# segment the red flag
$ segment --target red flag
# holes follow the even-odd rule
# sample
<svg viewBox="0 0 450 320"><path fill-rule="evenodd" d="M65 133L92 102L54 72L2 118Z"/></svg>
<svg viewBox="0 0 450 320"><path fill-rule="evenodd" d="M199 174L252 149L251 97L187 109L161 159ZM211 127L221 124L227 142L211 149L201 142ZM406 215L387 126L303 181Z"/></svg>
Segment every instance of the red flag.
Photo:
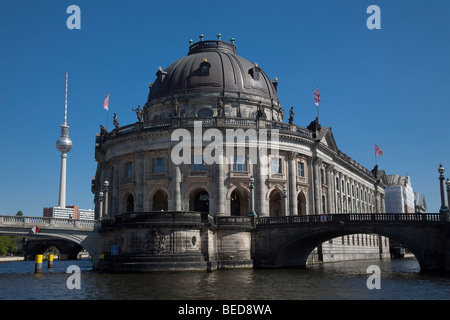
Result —
<svg viewBox="0 0 450 320"><path fill-rule="evenodd" d="M376 156L383 156L383 152L380 148L379 146L375 145L375 152Z"/></svg>
<svg viewBox="0 0 450 320"><path fill-rule="evenodd" d="M103 108L107 110L108 112L109 100L109 95L110 95L108 92L107 96L104 101Z"/></svg>
<svg viewBox="0 0 450 320"><path fill-rule="evenodd" d="M314 99L316 106L319 106L320 98L320 93L318 89L319 88L316 88L314 94Z"/></svg>

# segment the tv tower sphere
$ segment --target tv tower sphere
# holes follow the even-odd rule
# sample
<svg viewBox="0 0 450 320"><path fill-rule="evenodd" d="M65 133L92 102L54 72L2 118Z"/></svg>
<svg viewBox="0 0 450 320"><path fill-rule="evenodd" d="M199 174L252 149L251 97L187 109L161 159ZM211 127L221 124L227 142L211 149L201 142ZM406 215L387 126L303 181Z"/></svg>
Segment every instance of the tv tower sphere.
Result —
<svg viewBox="0 0 450 320"><path fill-rule="evenodd" d="M72 148L72 141L69 137L69 126L68 126L64 124L62 125L61 126L61 135L57 141L56 143L56 147L61 153L65 153L69 152Z"/></svg>

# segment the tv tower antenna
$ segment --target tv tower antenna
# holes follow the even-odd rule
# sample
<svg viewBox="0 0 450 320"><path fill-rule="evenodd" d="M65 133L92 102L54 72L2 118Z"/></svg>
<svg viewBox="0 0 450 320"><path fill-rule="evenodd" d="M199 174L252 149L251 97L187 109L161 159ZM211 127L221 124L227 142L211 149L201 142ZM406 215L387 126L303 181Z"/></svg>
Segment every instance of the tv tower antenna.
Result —
<svg viewBox="0 0 450 320"><path fill-rule="evenodd" d="M67 126L67 98L68 76L68 72L66 72L66 80L65 99L65 103L64 124L61 125L61 135L56 143L56 147L61 153L61 168L60 179L59 200L58 207L66 207L66 166L67 154L72 148L72 142L69 136L69 126Z"/></svg>

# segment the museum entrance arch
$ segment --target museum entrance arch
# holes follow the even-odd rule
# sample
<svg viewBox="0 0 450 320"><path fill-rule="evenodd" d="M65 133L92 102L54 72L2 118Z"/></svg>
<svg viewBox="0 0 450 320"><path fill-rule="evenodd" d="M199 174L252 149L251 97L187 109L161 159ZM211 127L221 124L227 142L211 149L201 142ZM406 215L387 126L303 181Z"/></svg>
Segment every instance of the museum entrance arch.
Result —
<svg viewBox="0 0 450 320"><path fill-rule="evenodd" d="M282 208L282 194L280 190L275 189L270 193L269 200L269 213L271 217L278 217L283 215Z"/></svg>
<svg viewBox="0 0 450 320"><path fill-rule="evenodd" d="M121 208L122 208L122 212L124 211L128 213L130 212L134 212L134 202L135 200L133 194L129 193L125 193L122 199Z"/></svg>
<svg viewBox="0 0 450 320"><path fill-rule="evenodd" d="M192 211L205 212L209 212L209 195L207 191L203 190L199 190L193 193L193 197L191 197L190 202L189 210Z"/></svg>
<svg viewBox="0 0 450 320"><path fill-rule="evenodd" d="M237 192L233 191L231 195L230 202L231 216L240 216L241 214L240 198Z"/></svg>
<svg viewBox="0 0 450 320"><path fill-rule="evenodd" d="M230 210L231 216L247 216L247 215L249 211L249 196L247 191L245 190L240 189L236 188L231 194L230 199Z"/></svg>
<svg viewBox="0 0 450 320"><path fill-rule="evenodd" d="M155 211L168 211L168 199L167 195L164 191L160 190L153 195L152 202L152 210Z"/></svg>
<svg viewBox="0 0 450 320"><path fill-rule="evenodd" d="M304 193L300 191L297 197L297 214L300 215L306 215L306 197Z"/></svg>

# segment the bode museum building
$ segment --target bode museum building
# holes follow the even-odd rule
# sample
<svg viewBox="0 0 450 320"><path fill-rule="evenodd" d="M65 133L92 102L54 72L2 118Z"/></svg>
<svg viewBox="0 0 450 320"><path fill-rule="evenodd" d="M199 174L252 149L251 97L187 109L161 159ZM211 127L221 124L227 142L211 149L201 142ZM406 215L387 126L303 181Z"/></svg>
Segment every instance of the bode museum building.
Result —
<svg viewBox="0 0 450 320"><path fill-rule="evenodd" d="M202 35L196 44L191 41L187 55L164 69L160 67L156 70L156 78L150 83L147 102L136 110L137 122L120 127L115 114L115 128L108 133L103 126L96 138L95 157L98 163L96 174L92 184L96 207L96 218L102 220L101 235L105 270L121 272L159 270L204 270L231 267L252 267L258 265L254 258L253 217L277 217L345 213L385 213L385 185L376 168L371 172L338 149L330 127L322 127L316 118L306 128L295 123L293 108L284 110L277 96L278 79L271 80L257 64L238 55L234 41L224 42L218 34L218 40L206 41ZM332 239L317 246L308 259L330 261L386 257L389 253L388 239L374 234L355 234ZM119 250L112 253L111 246L115 246Z"/></svg>

